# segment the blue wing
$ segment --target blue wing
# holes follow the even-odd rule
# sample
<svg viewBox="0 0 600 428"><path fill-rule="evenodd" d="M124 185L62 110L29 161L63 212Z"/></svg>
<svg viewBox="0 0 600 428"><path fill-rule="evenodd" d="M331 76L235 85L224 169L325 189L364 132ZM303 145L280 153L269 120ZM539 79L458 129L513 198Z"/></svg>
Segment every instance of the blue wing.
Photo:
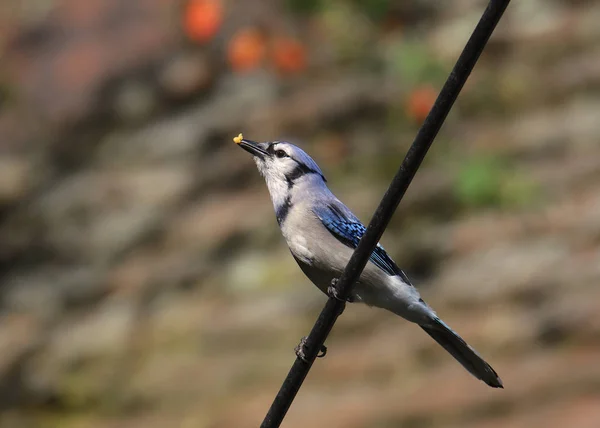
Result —
<svg viewBox="0 0 600 428"><path fill-rule="evenodd" d="M334 204L329 204L325 206L317 208L314 211L323 224L334 237L347 246L353 249L357 247L360 240L366 231L366 227L348 210L345 206L341 207ZM388 255L382 246L379 243L370 256L370 261L389 275L394 276L400 276L405 283L410 284L410 281L404 273Z"/></svg>

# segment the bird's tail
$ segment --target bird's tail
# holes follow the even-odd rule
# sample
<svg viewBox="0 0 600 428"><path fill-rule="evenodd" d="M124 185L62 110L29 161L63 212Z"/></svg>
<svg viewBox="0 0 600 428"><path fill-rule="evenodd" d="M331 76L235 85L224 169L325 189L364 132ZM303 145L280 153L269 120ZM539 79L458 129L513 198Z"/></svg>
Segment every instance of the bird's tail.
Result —
<svg viewBox="0 0 600 428"><path fill-rule="evenodd" d="M480 357L478 353L472 348L456 333L442 321L436 317L432 325L420 325L422 329L447 351L474 376L493 388L503 388L503 384L498 375L490 365Z"/></svg>

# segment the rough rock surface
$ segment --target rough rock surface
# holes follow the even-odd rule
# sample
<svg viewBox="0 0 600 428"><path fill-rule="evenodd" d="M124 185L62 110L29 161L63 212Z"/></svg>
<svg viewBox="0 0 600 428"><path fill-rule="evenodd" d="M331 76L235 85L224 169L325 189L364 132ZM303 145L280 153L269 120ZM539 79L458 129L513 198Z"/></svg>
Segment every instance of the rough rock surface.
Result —
<svg viewBox="0 0 600 428"><path fill-rule="evenodd" d="M293 360L293 347L309 329L325 299L300 273L280 238L268 196L251 160L230 141L240 131L257 139L291 138L302 142L327 172L333 190L366 222L417 129L402 113L409 84L398 71L394 55L411 35L445 74L471 31L485 2L462 0L446 10L421 2L424 10L397 10L405 29L385 35L375 49L357 47L344 62L335 57L335 37L324 40L321 51L315 38L323 28L306 29L270 1L229 2L228 21L212 47L197 47L184 40L179 26L180 3L167 0L22 1L22 10L0 5L0 224L0 427L257 427ZM600 1L513 2L382 241L442 317L476 347L502 376L506 390L495 391L474 380L421 331L387 313L350 305L328 340L329 354L315 365L286 419L287 427L600 427L600 178L600 54ZM226 37L245 21L261 23L257 15L294 23L314 53L311 77L283 77L266 68L245 74L233 74L222 62ZM336 8L320 24L333 26Z"/></svg>

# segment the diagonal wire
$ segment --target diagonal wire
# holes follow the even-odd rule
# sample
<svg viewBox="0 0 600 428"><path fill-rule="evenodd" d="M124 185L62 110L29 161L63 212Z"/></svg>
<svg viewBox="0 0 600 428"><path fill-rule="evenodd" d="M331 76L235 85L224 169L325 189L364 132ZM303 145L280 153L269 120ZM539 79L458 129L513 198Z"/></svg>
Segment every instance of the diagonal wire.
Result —
<svg viewBox="0 0 600 428"><path fill-rule="evenodd" d="M365 233L351 257L337 285L342 300L349 295L353 285L357 281L379 240L435 138L497 24L511 0L491 0L452 70L400 167L374 214ZM305 353L306 361L297 358L290 370L261 425L261 428L272 428L279 427L290 406L316 358L318 351L324 343L338 317L344 311L345 303L330 297L305 342Z"/></svg>

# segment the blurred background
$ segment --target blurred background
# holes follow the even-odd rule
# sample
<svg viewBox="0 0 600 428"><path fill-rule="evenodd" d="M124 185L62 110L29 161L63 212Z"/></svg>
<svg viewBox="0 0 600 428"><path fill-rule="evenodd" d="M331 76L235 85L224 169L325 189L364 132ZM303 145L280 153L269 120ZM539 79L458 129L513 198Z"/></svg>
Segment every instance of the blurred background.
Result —
<svg viewBox="0 0 600 428"><path fill-rule="evenodd" d="M266 188L249 156L231 141L240 132L254 140L288 139L303 146L323 168L333 191L367 223L487 2L479 0L434 1L350 0L24 0L0 2L0 427L196 427L258 427L294 358L293 348L309 330L326 299L298 269L279 233ZM512 2L381 242L419 288L425 299L493 365L504 381L506 390L493 390L476 380L418 328L383 311L350 305L328 339L329 355L314 366L283 424L287 427L474 427L599 427L600 415L600 1L532 0Z"/></svg>

